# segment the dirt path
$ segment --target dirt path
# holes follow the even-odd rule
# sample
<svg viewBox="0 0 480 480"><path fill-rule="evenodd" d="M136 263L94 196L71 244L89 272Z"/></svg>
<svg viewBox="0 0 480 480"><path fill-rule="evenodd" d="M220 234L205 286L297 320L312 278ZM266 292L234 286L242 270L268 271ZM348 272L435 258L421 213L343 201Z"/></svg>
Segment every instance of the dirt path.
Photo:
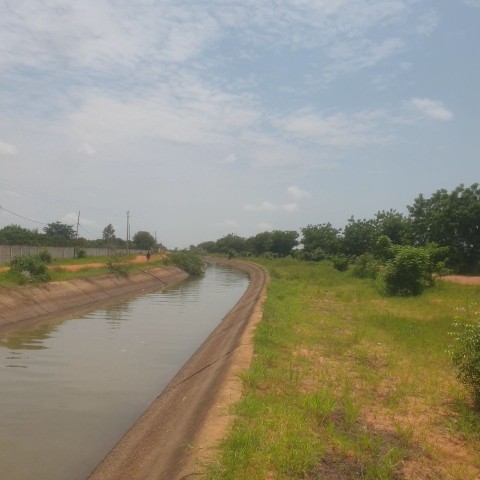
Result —
<svg viewBox="0 0 480 480"><path fill-rule="evenodd" d="M443 280L461 284L476 285L480 285L480 277L478 276L474 276L454 275L449 275L441 278L443 279Z"/></svg>
<svg viewBox="0 0 480 480"><path fill-rule="evenodd" d="M106 263L89 263L87 264L81 264L59 265L53 265L48 268L54 270L54 269L71 271L77 271L85 269L98 268L104 267ZM146 255L138 255L134 258L129 260L128 263L147 263ZM152 255L150 260L151 262L160 260L164 256L160 254L161 255ZM9 270L9 267L7 266L0 266L0 272Z"/></svg>
<svg viewBox="0 0 480 480"><path fill-rule="evenodd" d="M245 262L220 260L216 263L229 265L249 273L251 282L244 295L150 406L143 415L92 473L90 480L114 479L119 480L153 479L178 480L198 475L199 462L212 452L214 443L221 438L228 422L226 407L239 398L241 390L237 376L239 371L248 367L253 353L252 338L254 327L261 317L261 305L265 297L266 273L260 266Z"/></svg>

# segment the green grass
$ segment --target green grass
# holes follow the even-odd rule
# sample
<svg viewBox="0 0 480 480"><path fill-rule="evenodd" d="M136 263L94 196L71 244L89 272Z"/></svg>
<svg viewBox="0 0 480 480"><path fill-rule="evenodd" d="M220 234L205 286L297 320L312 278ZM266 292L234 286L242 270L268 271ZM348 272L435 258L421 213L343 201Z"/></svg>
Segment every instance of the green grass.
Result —
<svg viewBox="0 0 480 480"><path fill-rule="evenodd" d="M113 257L107 256L100 256L96 257L89 257L78 259L56 259L49 265L51 268L51 281L65 281L77 278L81 278L105 275L112 273L110 268L106 264ZM152 260L139 263L132 263L127 266L130 272L137 270L154 267L158 267L164 265L164 261L160 259L156 260L154 256ZM8 271L0 271L0 287L13 288L22 288L22 286L17 284L14 279L9 276ZM85 268L77 271L67 271L61 267L66 265L85 265ZM127 262L134 259L136 255L122 256L117 259L122 262ZM89 268L87 264L105 264L101 267Z"/></svg>
<svg viewBox="0 0 480 480"><path fill-rule="evenodd" d="M269 270L271 278L262 321L257 328L255 338L255 357L250 369L242 375L244 394L242 400L232 408L236 418L220 447L220 454L206 466L202 477L213 480L226 479L396 479L408 474L408 465L415 461L420 473L416 478L467 478L480 464L480 415L473 410L469 397L457 380L446 351L451 339L449 334L456 308L480 299L480 288L440 282L421 296L412 298L389 298L381 296L372 281L356 279L347 273L336 272L329 263L311 264L285 260L260 261ZM465 455L460 465L448 452L448 446L464 449ZM447 452L435 444L441 437Z"/></svg>

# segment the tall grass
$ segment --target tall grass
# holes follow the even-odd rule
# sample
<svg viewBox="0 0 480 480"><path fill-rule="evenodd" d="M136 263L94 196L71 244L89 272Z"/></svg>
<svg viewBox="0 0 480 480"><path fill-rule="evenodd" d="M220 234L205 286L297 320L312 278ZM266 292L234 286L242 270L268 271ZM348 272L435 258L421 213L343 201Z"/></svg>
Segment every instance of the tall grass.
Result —
<svg viewBox="0 0 480 480"><path fill-rule="evenodd" d="M250 369L242 375L244 390L243 399L234 406L235 421L220 447L220 454L205 467L204 479L331 479L362 478L369 479L422 478L466 478L480 466L480 417L472 408L464 389L457 381L446 352L455 308L480 297L480 288L441 283L418 298L387 298L380 295L371 280L360 280L334 270L329 263L311 264L287 260L260 261L268 268L271 278L262 321L257 328L255 339L255 356ZM443 450L449 447L461 449L464 454L462 465L458 465ZM442 438L441 448L436 444L439 434ZM416 469L416 476L409 477L412 468Z"/></svg>

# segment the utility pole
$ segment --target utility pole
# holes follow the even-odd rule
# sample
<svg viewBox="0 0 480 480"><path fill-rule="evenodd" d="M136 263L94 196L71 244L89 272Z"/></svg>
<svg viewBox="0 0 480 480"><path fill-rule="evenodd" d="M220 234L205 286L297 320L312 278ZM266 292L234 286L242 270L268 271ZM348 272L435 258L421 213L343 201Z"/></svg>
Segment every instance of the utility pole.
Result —
<svg viewBox="0 0 480 480"><path fill-rule="evenodd" d="M130 253L130 248L129 244L130 238L130 228L129 221L130 211L127 211L127 255L131 254Z"/></svg>
<svg viewBox="0 0 480 480"><path fill-rule="evenodd" d="M80 212L79 210L77 219L76 234L75 242L74 253L74 260L76 257L76 252L78 245L78 236L79 226Z"/></svg>

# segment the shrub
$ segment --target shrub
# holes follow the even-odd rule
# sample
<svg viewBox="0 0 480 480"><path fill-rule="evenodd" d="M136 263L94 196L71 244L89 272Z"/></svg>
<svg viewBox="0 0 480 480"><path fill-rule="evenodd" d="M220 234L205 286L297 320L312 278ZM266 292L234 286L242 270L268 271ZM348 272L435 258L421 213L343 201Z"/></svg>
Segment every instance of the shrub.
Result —
<svg viewBox="0 0 480 480"><path fill-rule="evenodd" d="M374 255L369 253L365 253L358 257L356 259L352 269L352 274L357 277L362 278L370 278L375 279L377 276L380 269L380 265L379 261L375 259Z"/></svg>
<svg viewBox="0 0 480 480"><path fill-rule="evenodd" d="M53 259L51 253L45 250L40 252L39 252L38 256L42 262L48 264L52 263Z"/></svg>
<svg viewBox="0 0 480 480"><path fill-rule="evenodd" d="M455 341L454 345L450 346L449 351L452 361L456 368L458 378L472 395L476 407L480 409L480 312L474 312L474 321L469 323L464 323L457 320L453 325L455 331L451 333L454 337Z"/></svg>
<svg viewBox="0 0 480 480"><path fill-rule="evenodd" d="M188 273L193 276L201 276L204 274L205 268L203 261L200 256L194 253L186 251L182 251L178 252L175 252L170 255L170 261L174 264Z"/></svg>
<svg viewBox="0 0 480 480"><path fill-rule="evenodd" d="M86 258L87 254L86 250L80 249L79 249L75 251L75 257L78 259Z"/></svg>
<svg viewBox="0 0 480 480"><path fill-rule="evenodd" d="M121 262L121 257L117 255L113 255L107 260L106 265L111 273L118 276L128 277L130 270L130 266L127 264Z"/></svg>
<svg viewBox="0 0 480 480"><path fill-rule="evenodd" d="M10 263L10 274L19 284L48 282L51 277L46 263L41 259L40 255L36 255L15 257Z"/></svg>
<svg viewBox="0 0 480 480"><path fill-rule="evenodd" d="M395 295L404 296L419 295L431 283L430 266L430 259L428 254L424 249L408 246L398 247L395 257L386 264L385 272L383 278L385 285L385 290L388 295Z"/></svg>
<svg viewBox="0 0 480 480"><path fill-rule="evenodd" d="M342 255L338 255L332 258L333 263L333 267L337 270L341 272L348 270L349 260L346 256Z"/></svg>

